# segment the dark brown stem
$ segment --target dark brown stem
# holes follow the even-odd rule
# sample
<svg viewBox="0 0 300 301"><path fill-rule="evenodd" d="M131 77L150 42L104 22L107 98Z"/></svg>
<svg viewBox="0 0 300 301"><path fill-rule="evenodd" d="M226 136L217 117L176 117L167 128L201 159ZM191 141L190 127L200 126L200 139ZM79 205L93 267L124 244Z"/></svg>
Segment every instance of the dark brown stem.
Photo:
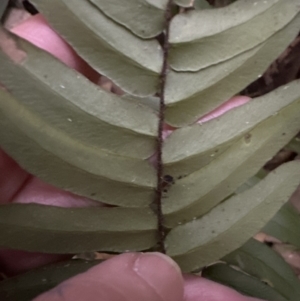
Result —
<svg viewBox="0 0 300 301"><path fill-rule="evenodd" d="M170 22L172 18L172 10L173 0L169 0L167 6L165 13L165 32L163 44L163 64L160 76L160 85L159 96L160 100L159 117L158 135L157 142L157 181L156 200L155 202L158 221L159 243L160 251L165 254L165 246L164 242L165 238L164 217L162 211L162 198L164 186L164 180L163 178L164 174L162 158L163 134L163 129L165 121L165 90L166 80L168 69L169 43L169 34Z"/></svg>

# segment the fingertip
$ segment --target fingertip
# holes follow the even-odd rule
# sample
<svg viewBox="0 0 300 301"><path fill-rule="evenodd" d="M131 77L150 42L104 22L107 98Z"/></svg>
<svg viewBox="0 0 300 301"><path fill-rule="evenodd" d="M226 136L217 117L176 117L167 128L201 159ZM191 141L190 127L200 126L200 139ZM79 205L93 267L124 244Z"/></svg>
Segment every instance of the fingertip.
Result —
<svg viewBox="0 0 300 301"><path fill-rule="evenodd" d="M35 301L71 301L87 300L91 301L106 300L114 301L125 300L164 301L182 301L183 295L183 279L179 269L173 261L164 255L156 253L127 253L112 258L82 274L79 275L61 284L56 288L38 297Z"/></svg>
<svg viewBox="0 0 300 301"><path fill-rule="evenodd" d="M139 253L137 258L133 266L133 269L138 276L144 281L162 298L157 300L160 300L181 301L183 297L183 279L181 271L178 265L169 257L161 253L156 252L154 253Z"/></svg>
<svg viewBox="0 0 300 301"><path fill-rule="evenodd" d="M173 269L175 269L182 279L182 273L180 268L176 262L170 257L162 253L158 252L153 252L151 253L137 253L149 258L150 261L152 261L154 257L155 258L159 259L158 258L162 259L166 263L170 265Z"/></svg>

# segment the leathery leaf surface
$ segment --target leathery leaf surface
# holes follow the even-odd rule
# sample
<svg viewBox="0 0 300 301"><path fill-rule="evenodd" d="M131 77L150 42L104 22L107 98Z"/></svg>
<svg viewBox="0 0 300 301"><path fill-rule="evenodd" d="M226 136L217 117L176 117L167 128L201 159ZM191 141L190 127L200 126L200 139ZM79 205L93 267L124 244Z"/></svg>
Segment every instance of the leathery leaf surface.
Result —
<svg viewBox="0 0 300 301"><path fill-rule="evenodd" d="M30 172L37 175L53 184L76 193L112 204L127 206L145 206L151 202L156 180L155 175L155 170L143 157L149 157L154 151L155 139L154 135L157 127L157 117L151 110L135 102L123 100L100 89L63 65L50 56L38 50L26 43L16 45L14 40L2 31L2 51L0 55L1 65L7 68L7 72L0 74L0 80L11 93L13 97L3 90L0 90L1 117L1 146ZM9 42L15 46L15 53L13 57L9 58ZM122 195L112 192L114 185L124 191ZM72 177L66 176L73 168ZM14 140L10 139L13 131L15 133ZM86 100L84 92L91 96ZM99 105L99 101L103 101L103 106ZM57 81L60 75L62 80ZM60 169L62 173L56 173ZM142 191L146 193L141 196Z"/></svg>
<svg viewBox="0 0 300 301"><path fill-rule="evenodd" d="M300 94L299 89L300 81L295 81L288 85L261 97L255 98L243 106L236 108L217 118L203 124L199 123L179 129L173 132L166 140L163 147L163 158L165 169L165 173L176 176L180 175L188 175L213 161L242 136L258 127L261 127L268 119L276 117L279 112L300 99Z"/></svg>
<svg viewBox="0 0 300 301"><path fill-rule="evenodd" d="M165 215L165 226L172 227L178 222L182 223L204 214L232 193L249 178L256 174L266 161L274 155L298 133L300 126L299 112L300 108L300 100L299 81L296 81L289 86L280 88L269 94L253 100L261 103L270 104L281 103L281 108L263 121L259 123L238 139L231 144L228 148L219 155L214 147L209 154L216 156L211 158L211 162L200 169L181 179L176 179L175 184L169 188L168 195L163 205L163 211ZM250 107L255 103L250 103L235 110L243 110L247 111L247 106ZM228 113L229 117L236 113L233 111ZM212 121L207 123L207 127L211 123L215 123L218 121ZM252 112L258 115L255 116L260 116L256 110ZM247 123L247 117L242 122ZM251 121L251 115L249 112L248 116ZM201 126L197 128L201 131ZM220 118L226 118L226 115Z"/></svg>
<svg viewBox="0 0 300 301"><path fill-rule="evenodd" d="M258 2L254 5L255 1L242 0L236 2L222 9L204 10L194 10L187 13L177 15L172 21L170 32L170 42L172 46L172 54L170 58L170 63L173 69L180 71L197 71L227 60L259 45L264 42L279 30L286 26L297 14L297 5L300 3L296 0L289 1L283 0L274 0Z"/></svg>
<svg viewBox="0 0 300 301"><path fill-rule="evenodd" d="M222 263L218 263L208 267L202 272L202 276L213 281L218 282L222 284L230 287L238 291L242 294L245 295L266 300L286 301L291 300L284 297L271 286L257 278L251 276L247 274L242 271L228 265Z"/></svg>
<svg viewBox="0 0 300 301"><path fill-rule="evenodd" d="M21 275L10 278L0 282L0 297L2 301L32 301L36 296L53 288L62 282L78 274L86 271L97 264L101 264L101 261L70 260L38 268Z"/></svg>
<svg viewBox="0 0 300 301"><path fill-rule="evenodd" d="M300 162L296 161L284 164L271 173L259 183L245 192L231 198L219 205L200 219L192 221L184 225L178 226L171 230L166 239L167 254L173 257L185 272L195 270L219 259L240 246L259 231L276 213L292 194L299 183L300 169Z"/></svg>
<svg viewBox="0 0 300 301"><path fill-rule="evenodd" d="M91 208L64 208L34 204L12 204L0 206L0 221L1 229L0 234L1 246L30 251L36 251L48 253L69 253L71 254L92 251L106 251L119 252L145 250L153 247L156 243L157 238L156 231L156 218L154 213L149 209L145 208L109 208L105 207Z"/></svg>
<svg viewBox="0 0 300 301"><path fill-rule="evenodd" d="M169 71L168 78L166 84L165 100L167 105L166 112L166 122L176 127L182 127L195 122L198 118L219 106L222 103L243 89L250 83L262 75L269 65L273 61L279 56L294 39L298 34L300 26L300 13L287 25L273 35L263 43L258 46L228 60L211 66L197 72L181 72ZM297 8L298 13L300 8Z"/></svg>
<svg viewBox="0 0 300 301"><path fill-rule="evenodd" d="M59 188L118 207L76 209L15 204L0 206L0 246L40 252L67 253L102 251L119 252L163 249L164 242L168 254L176 260L184 271L193 271L217 260L240 247L273 217L300 182L300 162L287 163L263 179L257 178L253 185L252 178L274 154L290 141L300 131L300 109L299 80L251 102L203 125L194 123L201 117L217 107L262 75L270 64L280 55L300 32L299 0L238 1L226 7L215 9L199 1L183 0L131 0L125 1L83 0L31 0L37 9L45 16L49 23L91 67L112 81L112 86L122 97L108 92L39 49L1 29L0 34L0 146L30 173ZM174 132L160 145L162 138L157 132L166 124L175 126ZM248 289L261 281L247 275ZM270 299L288 292L269 289ZM289 213L288 218L292 235L297 224ZM165 242L160 230L164 227L168 233ZM161 46L165 36L169 37L169 45ZM160 110L164 105L159 102L165 102L165 115ZM161 124L158 116L165 116ZM289 239L295 241L295 237L290 234ZM243 184L251 179L247 187ZM162 163L160 157L162 146Z"/></svg>
<svg viewBox="0 0 300 301"><path fill-rule="evenodd" d="M96 5L102 12L115 21L120 24L123 25L139 37L147 39L148 38L152 38L156 36L162 32L164 28L164 11L168 2L164 0L155 1L139 0L127 0L125 6L123 0L114 0L110 1L102 0L90 0L90 2Z"/></svg>
<svg viewBox="0 0 300 301"><path fill-rule="evenodd" d="M286 205L282 207L271 221L267 224L265 226L262 230L263 232L280 240L285 243L288 243L297 247L300 248L300 235L299 231L300 223L300 215L298 211L290 204L286 204Z"/></svg>
<svg viewBox="0 0 300 301"><path fill-rule="evenodd" d="M51 1L37 0L31 1L47 19L50 23L72 46L77 52L81 56L98 71L112 80L124 90L129 93L141 96L146 96L154 94L157 90L159 75L162 65L163 56L161 47L156 40L142 40L106 16L95 6L90 1L72 0L55 0ZM112 7L114 2L109 2Z"/></svg>
<svg viewBox="0 0 300 301"><path fill-rule="evenodd" d="M298 300L300 297L300 291L299 280L292 269L284 260L284 259L267 245L251 238L251 239L238 249L221 259L229 264L239 268L243 271L252 276L257 278L271 287L288 300Z"/></svg>

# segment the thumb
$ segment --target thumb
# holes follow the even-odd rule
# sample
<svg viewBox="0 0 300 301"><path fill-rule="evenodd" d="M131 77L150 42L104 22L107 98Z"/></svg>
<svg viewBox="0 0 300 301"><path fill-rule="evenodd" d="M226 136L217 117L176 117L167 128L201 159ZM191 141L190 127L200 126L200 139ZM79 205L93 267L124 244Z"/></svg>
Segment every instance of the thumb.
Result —
<svg viewBox="0 0 300 301"><path fill-rule="evenodd" d="M128 301L134 300L153 301L183 301L183 279L179 267L168 257L159 253L127 253L112 258L92 268L86 272L64 282L52 290L36 298L34 301L80 301L84 300L95 301L103 300L108 301L117 301L121 300Z"/></svg>

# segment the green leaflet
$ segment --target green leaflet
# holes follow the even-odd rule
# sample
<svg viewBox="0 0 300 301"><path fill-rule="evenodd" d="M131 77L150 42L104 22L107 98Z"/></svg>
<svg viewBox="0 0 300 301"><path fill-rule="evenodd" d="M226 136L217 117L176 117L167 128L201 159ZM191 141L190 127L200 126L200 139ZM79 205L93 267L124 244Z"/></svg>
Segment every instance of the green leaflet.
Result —
<svg viewBox="0 0 300 301"><path fill-rule="evenodd" d="M232 59L208 68L198 72L170 72L166 85L166 101L167 105L166 112L166 123L180 127L193 123L200 117L218 106L223 102L237 93L262 74L271 62L276 59L279 55L295 37L298 33L300 25L300 14L292 22L267 40L267 42Z"/></svg>
<svg viewBox="0 0 300 301"><path fill-rule="evenodd" d="M284 260L282 257L266 245L253 239L251 239L241 247L223 258L222 260L231 265L237 266L243 271L253 276L270 285L275 290L288 300L300 300L300 287L299 280L294 272L288 264Z"/></svg>
<svg viewBox="0 0 300 301"><path fill-rule="evenodd" d="M182 179L176 181L175 185L171 187L168 193L168 197L163 204L163 211L165 215L165 226L172 227L178 222L182 223L204 214L232 193L249 178L256 174L262 166L298 133L300 126L299 112L300 108L299 82L290 85L290 91L284 87L277 90L262 98L269 98L269 101L277 102L276 98L283 103L293 99L292 103L259 124L238 140L233 143L228 149L211 162L199 170Z"/></svg>
<svg viewBox="0 0 300 301"><path fill-rule="evenodd" d="M238 291L245 295L253 297L260 298L265 300L280 301L289 301L292 299L287 299L281 295L273 288L267 284L257 279L231 267L225 264L219 264L213 265L203 269L202 276L211 280L233 288Z"/></svg>
<svg viewBox="0 0 300 301"><path fill-rule="evenodd" d="M151 209L117 208L98 207L88 208L62 208L58 207L33 204L12 204L0 206L0 223L1 227L0 236L1 247L8 248L49 253L77 253L93 251L109 251L114 252L137 251L149 249L156 244L157 236L156 230L157 224L156 217Z"/></svg>
<svg viewBox="0 0 300 301"><path fill-rule="evenodd" d="M248 9L254 4L247 1L239 1L229 7L207 11L192 11L186 14L180 14L172 19L170 40L172 47L170 55L170 63L173 69L179 71L197 71L219 63L229 59L257 46L264 42L274 34L288 24L298 13L298 0L281 0L262 2L257 2L256 9ZM232 14L232 20L226 14ZM239 11L236 10L236 6L239 6Z"/></svg>
<svg viewBox="0 0 300 301"><path fill-rule="evenodd" d="M203 9L207 9L214 8L205 0L195 0L194 2L194 6L196 10Z"/></svg>
<svg viewBox="0 0 300 301"><path fill-rule="evenodd" d="M212 161L243 135L258 126L262 126L263 122L277 114L281 110L300 98L300 94L299 89L300 81L295 81L288 86L288 90L285 86L264 96L256 98L241 107L236 108L217 118L203 124L196 124L179 129L173 132L166 140L163 147L163 160L165 167L165 173L173 175L186 175L198 170Z"/></svg>
<svg viewBox="0 0 300 301"><path fill-rule="evenodd" d="M28 138L33 140L49 152L67 162L87 172L116 181L127 183L131 183L138 186L151 187L155 187L155 174L154 170L147 161L137 160L119 156L115 156L95 150L92 145L87 147L79 140L74 139L58 129L52 123L48 123L39 116L33 114L30 110L26 110L19 102L2 92L0 101L2 113L24 133ZM3 141L4 147L6 143Z"/></svg>
<svg viewBox="0 0 300 301"><path fill-rule="evenodd" d="M131 94L142 96L152 95L156 92L158 84L159 76L162 66L162 51L160 46L156 40L145 41L135 36L127 30L102 14L99 9L88 1L75 0L71 2L67 0L55 0L51 1L33 0L32 2L47 19L54 28L69 42L79 55L83 57L95 69L112 80L124 90Z"/></svg>
<svg viewBox="0 0 300 301"><path fill-rule="evenodd" d="M101 263L101 261L70 260L60 263L54 264L39 268L18 276L0 282L0 301L30 301L40 294L53 288L62 282L78 274L86 271L96 265Z"/></svg>
<svg viewBox="0 0 300 301"><path fill-rule="evenodd" d="M290 204L285 204L270 222L264 227L262 231L269 235L274 237L280 240L285 243L288 243L300 248L300 231L299 233L300 225L300 215L296 209Z"/></svg>
<svg viewBox="0 0 300 301"><path fill-rule="evenodd" d="M216 84L225 78L236 70L242 66L258 52L262 48L262 44L243 53L231 59L226 61L219 64L214 65L204 69L198 72L178 72L171 70L169 71L166 86L166 105L174 106L178 103L186 101L185 99L193 96L200 91L204 90ZM189 86L188 89L184 89L182 83L180 84L181 81L184 81ZM194 85L197 80L197 86L192 85L188 83L188 79L194 81ZM179 87L175 86L175 84L179 84ZM200 81L200 75L201 74L202 78Z"/></svg>
<svg viewBox="0 0 300 301"><path fill-rule="evenodd" d="M286 148L299 154L300 154L300 137L297 137L293 139L286 147Z"/></svg>
<svg viewBox="0 0 300 301"><path fill-rule="evenodd" d="M50 55L19 38L12 39L12 36L2 32L1 36L3 43L0 52L0 63L5 71L0 74L0 81L18 100L24 106L45 120L52 123L56 127L62 129L66 134L98 149L110 153L135 158L146 159L154 153L156 141L158 119L156 113L146 107L139 104L135 101L129 101L107 92L85 79L82 75L64 65ZM19 56L25 56L19 63L14 62L15 57L9 57L9 44L13 44Z"/></svg>
<svg viewBox="0 0 300 301"><path fill-rule="evenodd" d="M12 97L6 92L1 89L0 108L0 114L4 115L1 121L1 146L30 172L57 186L91 198L112 204L124 206L144 206L152 202L156 182L155 169L140 157L148 157L154 152L157 116L150 110L134 102L123 100L104 91L85 80L45 53L38 50L26 43L21 44L22 49L17 47L15 60L20 56L28 54L27 58L17 63L10 61L5 54L6 48L3 43L0 55L1 65L8 71L0 74L0 80L16 98ZM118 186L124 194L119 196L111 191ZM3 41L7 40L13 43L2 31ZM139 131L132 130L141 126ZM88 101L84 98L89 95ZM10 133L15 132L15 137ZM102 107L98 102L102 101ZM144 190L145 194L141 195Z"/></svg>
<svg viewBox="0 0 300 301"><path fill-rule="evenodd" d="M260 169L258 173L252 177L249 178L249 179L236 189L235 194L241 193L251 188L260 182L268 173L263 167L262 169Z"/></svg>
<svg viewBox="0 0 300 301"><path fill-rule="evenodd" d="M165 9L167 5L168 1L169 0L143 0L147 3L157 8L161 9Z"/></svg>
<svg viewBox="0 0 300 301"><path fill-rule="evenodd" d="M156 112L159 112L159 97L154 96L144 97L139 97L127 94L124 94L121 98L123 99L134 100L145 106L149 107Z"/></svg>
<svg viewBox="0 0 300 301"><path fill-rule="evenodd" d="M149 205L153 200L155 193L154 189L149 187L143 187L134 185L134 176L132 184L113 181L107 178L94 174L88 170L84 170L69 163L54 155L36 142L23 133L23 131L3 114L0 109L0 135L1 147L15 159L17 160L20 165L31 173L56 186L68 191L110 204L131 207L140 207ZM94 168L103 169L95 162L91 161L90 165L94 164ZM4 98L2 94L1 100L10 102L11 98ZM117 176L124 176L123 172ZM38 130L37 126L32 129Z"/></svg>
<svg viewBox="0 0 300 301"><path fill-rule="evenodd" d="M90 0L90 2L94 3L102 12L115 21L120 24L126 27L139 37L144 38L152 38L158 35L163 31L164 27L164 10L166 5L166 1L162 1L162 7L157 7L152 1L142 0L127 0L125 6L123 0L114 0L110 1L104 0Z"/></svg>
<svg viewBox="0 0 300 301"><path fill-rule="evenodd" d="M196 12L190 12L187 14L180 14L173 18L171 26L170 38L170 42L189 42L220 33L240 25L252 19L256 16L264 12L275 4L282 0L271 0L266 3L256 3L259 5L254 5L254 2L250 2L247 0L239 0L233 4L222 8L212 10L214 11ZM200 26L200 24L205 24L205 26ZM199 17L203 18L200 21Z"/></svg>
<svg viewBox="0 0 300 301"><path fill-rule="evenodd" d="M217 260L239 247L255 234L275 215L277 211L289 198L299 183L300 173L300 162L294 161L281 166L271 173L257 185L245 192L231 198L219 205L201 218L175 228L170 231L166 238L166 244L167 254L172 257L180 266L185 271L192 271L197 269Z"/></svg>

